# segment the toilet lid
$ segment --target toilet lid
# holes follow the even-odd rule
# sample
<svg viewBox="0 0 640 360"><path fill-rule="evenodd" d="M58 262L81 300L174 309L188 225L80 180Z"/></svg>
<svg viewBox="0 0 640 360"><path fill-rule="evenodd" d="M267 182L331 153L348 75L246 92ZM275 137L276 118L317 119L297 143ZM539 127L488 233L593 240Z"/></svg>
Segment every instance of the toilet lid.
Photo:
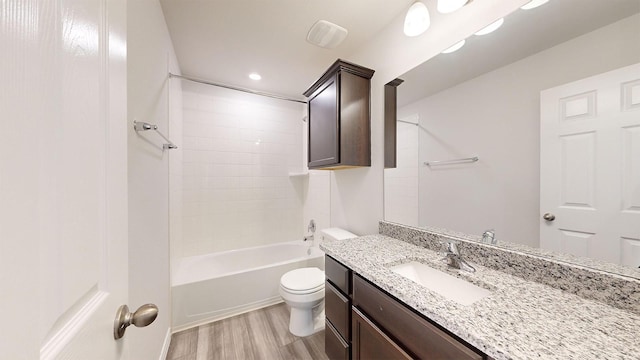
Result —
<svg viewBox="0 0 640 360"><path fill-rule="evenodd" d="M321 289L324 285L324 281L325 275L323 271L315 267L310 267L308 268L302 268L293 270L286 273L282 276L280 282L283 287L293 292L313 292Z"/></svg>

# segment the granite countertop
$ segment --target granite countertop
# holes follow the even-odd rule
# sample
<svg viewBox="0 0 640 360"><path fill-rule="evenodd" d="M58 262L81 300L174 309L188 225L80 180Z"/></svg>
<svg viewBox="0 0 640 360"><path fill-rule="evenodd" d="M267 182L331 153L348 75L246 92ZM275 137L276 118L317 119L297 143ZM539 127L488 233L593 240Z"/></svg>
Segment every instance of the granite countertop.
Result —
<svg viewBox="0 0 640 360"><path fill-rule="evenodd" d="M588 300L573 294L472 263L476 270L475 274L447 268L439 253L383 235L369 235L348 240L326 241L320 245L325 252L400 300L495 359L640 359L640 343L637 338L640 327L640 316L593 300ZM461 305L391 271L387 267L413 260L422 262L493 291L490 295L469 305Z"/></svg>

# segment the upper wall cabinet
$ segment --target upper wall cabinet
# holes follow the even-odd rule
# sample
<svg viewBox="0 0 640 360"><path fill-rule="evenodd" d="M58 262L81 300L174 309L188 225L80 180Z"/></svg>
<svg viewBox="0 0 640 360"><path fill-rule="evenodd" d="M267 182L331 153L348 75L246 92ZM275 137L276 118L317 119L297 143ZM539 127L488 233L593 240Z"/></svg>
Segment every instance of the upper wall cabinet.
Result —
<svg viewBox="0 0 640 360"><path fill-rule="evenodd" d="M394 79L394 80L386 84L384 88L384 138L385 168L397 168L397 86L401 84L404 80L400 79Z"/></svg>
<svg viewBox="0 0 640 360"><path fill-rule="evenodd" d="M341 60L337 60L304 94L308 99L308 165L310 169L323 169L332 170L366 166L371 166L370 145L370 80L375 71Z"/></svg>

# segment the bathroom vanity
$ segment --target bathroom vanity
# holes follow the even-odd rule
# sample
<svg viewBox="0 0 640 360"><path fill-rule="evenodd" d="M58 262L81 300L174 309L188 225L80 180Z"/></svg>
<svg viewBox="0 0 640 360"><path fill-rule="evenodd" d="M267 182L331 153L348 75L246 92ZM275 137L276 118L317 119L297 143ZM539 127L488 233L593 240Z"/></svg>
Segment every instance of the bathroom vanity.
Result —
<svg viewBox="0 0 640 360"><path fill-rule="evenodd" d="M486 355L438 326L403 303L331 257L326 255L326 265L325 305L327 328L325 335L326 352L330 359L370 359L374 358L393 359L432 358L470 360L488 359Z"/></svg>
<svg viewBox="0 0 640 360"><path fill-rule="evenodd" d="M563 289L485 266L469 254L469 261L477 269L474 273L451 269L442 260L442 254L432 248L444 239L428 236L416 229L410 229L398 239L383 235L370 235L344 241L327 241L320 246L326 253L325 309L326 313L326 353L331 359L402 358L471 359L584 359L589 358L640 359L640 346L636 338L640 317L636 298L640 293L640 281L604 274L578 275L586 282L598 278L598 288L581 291L562 285ZM414 281L393 270L406 263L424 264L438 271L483 289L487 294L467 302ZM516 259L515 254L503 255L502 260L511 268L526 268L540 276L546 272L550 278L566 278L577 287L584 286L571 275L585 270L564 268L558 272L552 263L541 264L539 259ZM618 293L598 300L586 298L586 293L592 294L600 291ZM460 245L463 256L476 245L462 241ZM611 277L610 283L599 276ZM407 238L413 239L420 244L412 243ZM481 256L491 258L485 251ZM388 227L383 233L390 235Z"/></svg>

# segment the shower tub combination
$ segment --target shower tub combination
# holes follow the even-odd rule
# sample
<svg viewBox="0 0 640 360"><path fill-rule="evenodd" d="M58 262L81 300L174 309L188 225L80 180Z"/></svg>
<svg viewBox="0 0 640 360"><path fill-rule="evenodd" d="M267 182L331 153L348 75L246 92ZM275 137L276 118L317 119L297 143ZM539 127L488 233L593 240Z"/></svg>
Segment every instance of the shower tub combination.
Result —
<svg viewBox="0 0 640 360"><path fill-rule="evenodd" d="M279 291L280 277L288 271L303 267L317 267L324 270L324 253L317 247L302 241L292 241L244 249L227 251L178 259L172 266L172 287L173 331L178 331L281 302Z"/></svg>

